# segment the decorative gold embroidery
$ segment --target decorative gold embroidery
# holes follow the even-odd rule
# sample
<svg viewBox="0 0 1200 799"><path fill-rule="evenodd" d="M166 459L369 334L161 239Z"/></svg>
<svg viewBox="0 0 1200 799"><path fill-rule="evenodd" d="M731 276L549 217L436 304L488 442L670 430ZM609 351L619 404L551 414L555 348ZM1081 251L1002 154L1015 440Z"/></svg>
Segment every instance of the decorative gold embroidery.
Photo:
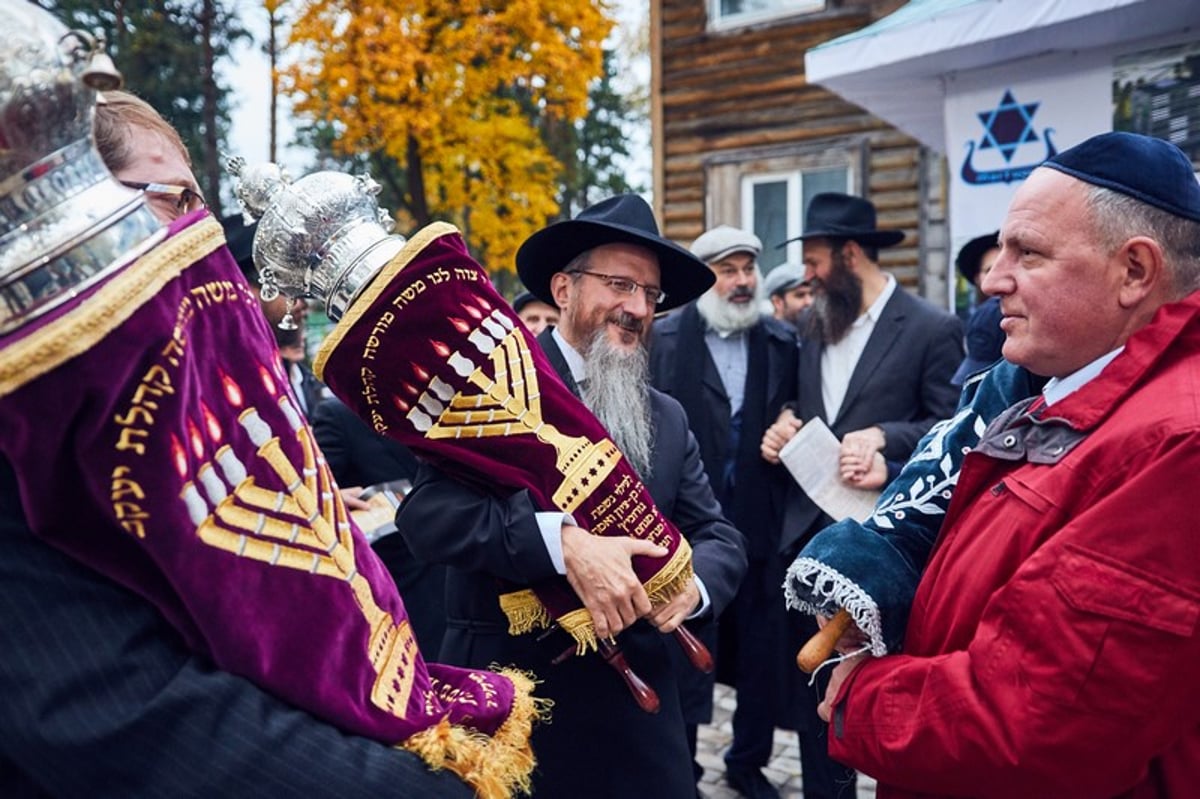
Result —
<svg viewBox="0 0 1200 799"><path fill-rule="evenodd" d="M320 459L309 429L301 423L289 397L281 396L278 401L303 452L303 468L299 473L282 448L280 438L272 432L253 407L242 412L237 419L257 447L257 454L284 483L284 490L264 489L251 476L237 481L229 493L210 463L195 470L203 492L191 481L180 491L202 541L210 546L260 562L342 580L349 584L358 606L370 628L368 656L377 676L371 691L371 703L400 718L405 718L415 679L416 642L407 620L396 625L392 616L377 605L370 583L357 569L349 517L326 464ZM227 462L221 469L229 477L231 469Z"/></svg>
<svg viewBox="0 0 1200 799"><path fill-rule="evenodd" d="M206 217L166 240L117 273L77 307L20 340L0 349L0 398L71 359L85 352L122 324L190 265L210 254L225 242L222 228L217 220Z"/></svg>

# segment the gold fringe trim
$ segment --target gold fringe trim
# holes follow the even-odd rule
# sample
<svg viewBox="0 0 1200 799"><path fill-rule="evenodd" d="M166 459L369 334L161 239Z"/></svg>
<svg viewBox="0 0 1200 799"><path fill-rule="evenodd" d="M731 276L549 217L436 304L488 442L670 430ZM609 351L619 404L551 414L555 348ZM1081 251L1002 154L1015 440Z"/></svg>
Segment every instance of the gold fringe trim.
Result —
<svg viewBox="0 0 1200 799"><path fill-rule="evenodd" d="M436 725L411 736L402 743L402 748L419 756L435 771L444 768L452 772L474 788L478 799L510 799L517 794L529 794L532 788L531 777L536 761L530 742L533 723L549 721L552 700L534 697L533 690L536 680L527 672L506 667L498 672L512 681L514 688L514 698L508 717L492 736L442 721Z"/></svg>
<svg viewBox="0 0 1200 799"><path fill-rule="evenodd" d="M408 266L424 248L437 239L449 234L458 234L459 230L454 225L444 222L434 222L416 232L404 245L394 258L385 266L356 299L326 338L318 350L312 366L317 379L324 380L324 369L329 359L352 327L373 305L395 276Z"/></svg>
<svg viewBox="0 0 1200 799"><path fill-rule="evenodd" d="M595 651L598 647L597 638L590 613L584 608L580 608L557 619L559 625L576 641L576 655L584 655L588 650Z"/></svg>
<svg viewBox="0 0 1200 799"><path fill-rule="evenodd" d="M0 397L5 396L90 349L125 322L141 307L194 262L210 254L226 241L219 221L209 216L162 242L120 271L77 307L23 339L0 350Z"/></svg>
<svg viewBox="0 0 1200 799"><path fill-rule="evenodd" d="M503 594L499 598L499 603L509 622L509 635L517 635L548 627L553 621L547 610L537 598L530 588L517 591Z"/></svg>
<svg viewBox="0 0 1200 799"><path fill-rule="evenodd" d="M693 578L692 559L692 551L689 542L681 536L676 550L670 559L644 586L652 605L664 604L681 592Z"/></svg>
<svg viewBox="0 0 1200 799"><path fill-rule="evenodd" d="M518 635L547 627L554 621L575 640L577 654L581 655L599 648L590 613L584 608L574 610L555 620L551 619L548 612L530 589L524 590L503 594L499 597L501 609L509 620L509 635ZM652 606L664 604L685 589L693 577L690 544L681 537L678 547L670 559L644 586Z"/></svg>

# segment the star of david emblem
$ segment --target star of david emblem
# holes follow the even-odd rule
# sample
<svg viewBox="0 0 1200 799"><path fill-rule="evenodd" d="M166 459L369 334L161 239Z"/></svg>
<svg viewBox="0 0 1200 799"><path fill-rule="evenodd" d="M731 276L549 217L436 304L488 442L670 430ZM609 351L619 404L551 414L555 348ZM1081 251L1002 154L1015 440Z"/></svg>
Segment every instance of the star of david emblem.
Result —
<svg viewBox="0 0 1200 799"><path fill-rule="evenodd" d="M1010 90L1006 90L998 105L993 110L976 113L985 130L979 150L998 149L1002 155L1006 163L1010 163L1016 150L1020 145L1030 142L1037 142L1039 138L1033 127L1032 119L1040 104L1037 102L1025 104L1018 103Z"/></svg>

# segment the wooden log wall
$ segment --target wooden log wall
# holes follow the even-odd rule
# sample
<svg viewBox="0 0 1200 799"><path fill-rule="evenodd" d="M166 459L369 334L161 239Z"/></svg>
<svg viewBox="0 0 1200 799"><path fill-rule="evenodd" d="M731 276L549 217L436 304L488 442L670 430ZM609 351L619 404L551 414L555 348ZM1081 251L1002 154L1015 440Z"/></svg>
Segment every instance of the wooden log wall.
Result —
<svg viewBox="0 0 1200 799"><path fill-rule="evenodd" d="M803 57L809 48L860 28L903 5L903 0L828 0L826 10L725 31L707 30L707 0L652 0L652 56L655 72L652 122L655 128L655 204L666 235L686 245L712 224L738 221L713 209L729 209L739 198L714 197L708 176L714 163L756 159L756 154L819 153L823 147L859 150L864 157L853 166L860 189L878 208L880 227L902 229L907 235L900 246L883 251L880 259L906 287L927 289L920 267L928 253L928 224L944 223L944 188L938 176L941 164L914 140L826 89L806 83ZM722 193L734 189L722 183Z"/></svg>

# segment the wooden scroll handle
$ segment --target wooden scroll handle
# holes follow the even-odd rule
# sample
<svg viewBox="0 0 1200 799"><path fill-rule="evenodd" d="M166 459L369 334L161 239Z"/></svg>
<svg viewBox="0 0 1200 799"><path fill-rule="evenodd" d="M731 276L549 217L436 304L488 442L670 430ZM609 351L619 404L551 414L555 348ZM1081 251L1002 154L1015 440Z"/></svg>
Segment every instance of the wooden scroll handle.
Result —
<svg viewBox="0 0 1200 799"><path fill-rule="evenodd" d="M605 639L599 639L599 652L604 660L618 672L626 684L639 707L645 712L652 714L658 713L660 708L660 700L656 692L641 679L629 666L624 655L618 646Z"/></svg>
<svg viewBox="0 0 1200 799"><path fill-rule="evenodd" d="M683 650L692 666L703 673L708 674L714 670L714 660L707 648L691 631L681 625L674 632L675 639Z"/></svg>
<svg viewBox="0 0 1200 799"><path fill-rule="evenodd" d="M801 648L796 657L796 661L799 668L806 673L812 673L832 654L838 641L854 621L851 616L845 609L841 609Z"/></svg>

